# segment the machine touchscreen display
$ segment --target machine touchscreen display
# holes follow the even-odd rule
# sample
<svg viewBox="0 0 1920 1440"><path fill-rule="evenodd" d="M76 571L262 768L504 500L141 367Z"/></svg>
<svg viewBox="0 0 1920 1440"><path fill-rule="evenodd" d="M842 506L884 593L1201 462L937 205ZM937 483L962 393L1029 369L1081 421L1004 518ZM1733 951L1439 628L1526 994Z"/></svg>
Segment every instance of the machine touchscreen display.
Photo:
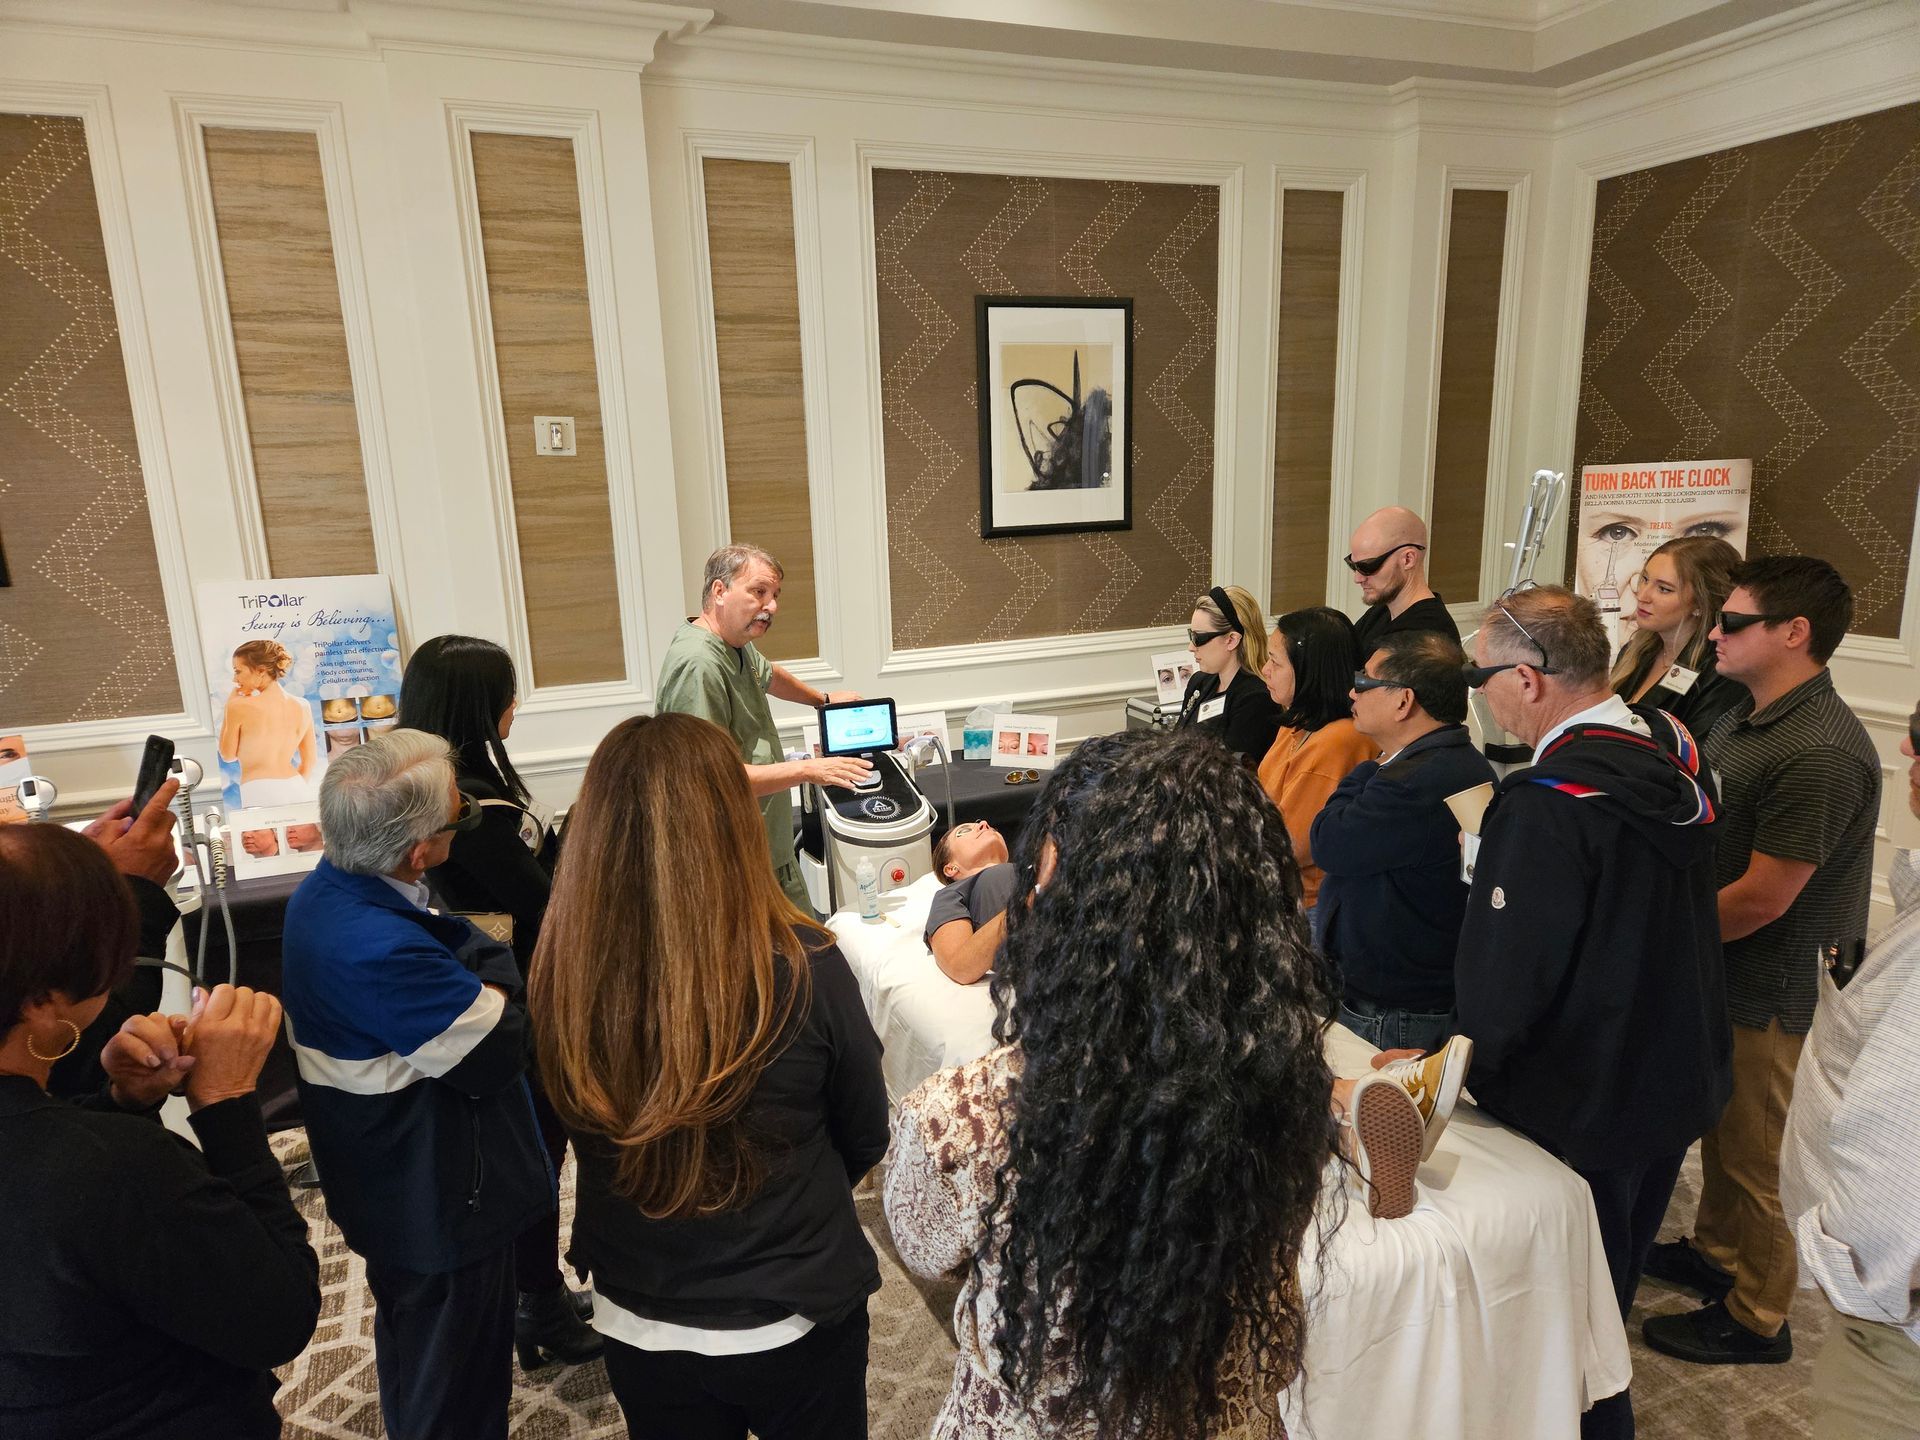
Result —
<svg viewBox="0 0 1920 1440"><path fill-rule="evenodd" d="M820 708L822 751L828 755L860 755L892 750L896 744L897 727L894 703L890 700L864 700L824 706Z"/></svg>

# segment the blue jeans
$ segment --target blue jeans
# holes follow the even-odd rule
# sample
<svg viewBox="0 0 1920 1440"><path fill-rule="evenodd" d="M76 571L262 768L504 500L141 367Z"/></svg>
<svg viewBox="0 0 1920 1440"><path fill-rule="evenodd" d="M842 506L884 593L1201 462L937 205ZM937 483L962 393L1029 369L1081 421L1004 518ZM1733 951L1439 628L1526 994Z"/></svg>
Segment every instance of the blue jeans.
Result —
<svg viewBox="0 0 1920 1440"><path fill-rule="evenodd" d="M1434 1050L1452 1034L1452 1012L1419 1012L1379 1007L1358 998L1342 1000L1338 1018L1340 1023L1380 1050L1403 1049Z"/></svg>

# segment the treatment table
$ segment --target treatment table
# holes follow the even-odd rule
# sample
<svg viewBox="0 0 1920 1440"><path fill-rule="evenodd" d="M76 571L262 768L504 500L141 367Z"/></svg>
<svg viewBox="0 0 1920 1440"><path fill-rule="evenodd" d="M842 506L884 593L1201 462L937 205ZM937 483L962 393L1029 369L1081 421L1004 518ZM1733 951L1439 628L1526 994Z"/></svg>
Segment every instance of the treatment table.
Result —
<svg viewBox="0 0 1920 1440"><path fill-rule="evenodd" d="M1344 1215L1322 1252L1309 1237L1300 1280L1312 1304L1305 1377L1281 1398L1291 1440L1407 1435L1427 1440L1576 1440L1582 1408L1626 1387L1631 1377L1628 1350L1587 1186L1578 1176L1530 1141L1483 1115L1463 1098L1431 1159L1421 1166L1417 1208L1399 1221L1374 1221L1360 1195L1331 1173L1323 1201L1330 1216L1345 1199ZM883 1068L890 1098L897 1102L936 1070L977 1058L992 1047L993 1008L986 983L962 988L940 974L921 936L936 881L930 876L884 896L878 922L842 912L828 921L855 974L883 1050ZM1364 1075L1374 1048L1337 1024L1329 1031L1326 1055L1336 1075Z"/></svg>

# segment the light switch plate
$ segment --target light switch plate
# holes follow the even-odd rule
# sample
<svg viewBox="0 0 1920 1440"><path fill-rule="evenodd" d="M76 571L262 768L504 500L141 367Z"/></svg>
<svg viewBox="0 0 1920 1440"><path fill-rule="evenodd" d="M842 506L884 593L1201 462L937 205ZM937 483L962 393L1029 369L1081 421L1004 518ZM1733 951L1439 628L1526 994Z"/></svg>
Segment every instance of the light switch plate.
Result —
<svg viewBox="0 0 1920 1440"><path fill-rule="evenodd" d="M536 415L534 419L536 455L571 456L576 454L574 418L569 416L552 416Z"/></svg>

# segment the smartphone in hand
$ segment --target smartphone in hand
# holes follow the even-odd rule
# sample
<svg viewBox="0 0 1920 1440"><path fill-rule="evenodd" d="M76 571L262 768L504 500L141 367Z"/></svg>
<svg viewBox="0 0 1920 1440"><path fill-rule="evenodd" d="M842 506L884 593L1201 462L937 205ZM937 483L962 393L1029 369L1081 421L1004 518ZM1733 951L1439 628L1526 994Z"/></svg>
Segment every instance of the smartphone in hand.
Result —
<svg viewBox="0 0 1920 1440"><path fill-rule="evenodd" d="M168 778L176 748L173 740L157 735L150 735L146 742L137 777L133 798L133 815L139 815Z"/></svg>

